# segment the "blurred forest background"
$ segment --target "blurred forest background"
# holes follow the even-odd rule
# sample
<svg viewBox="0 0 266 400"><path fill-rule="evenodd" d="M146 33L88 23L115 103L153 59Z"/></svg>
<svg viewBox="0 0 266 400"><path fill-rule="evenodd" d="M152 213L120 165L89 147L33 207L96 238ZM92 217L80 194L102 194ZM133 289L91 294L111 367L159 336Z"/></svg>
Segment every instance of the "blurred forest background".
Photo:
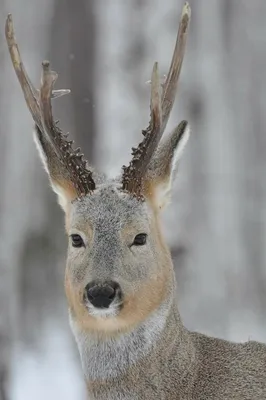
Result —
<svg viewBox="0 0 266 400"><path fill-rule="evenodd" d="M167 72L173 49L182 4L181 0L116 0L80 1L0 0L0 274L0 400L64 399L69 400L85 398L82 376L78 355L69 327L63 285L66 250L63 215L50 188L32 139L32 122L10 61L4 37L4 24L7 13L13 13L16 32L22 55L30 76L37 86L40 76L40 64L43 59L51 60L52 66L59 74L57 88L71 88L72 94L55 101L55 113L65 131L69 130L90 161L111 175L118 173L121 166L129 160L131 146L137 144L149 119L149 80L154 60L159 61L161 75ZM252 338L266 342L266 185L266 2L262 0L190 0L192 16L189 38L175 107L167 131L182 119L188 119L192 128L192 134L181 164L172 204L164 214L164 229L173 254L177 276L180 311L187 327L221 337L240 341Z"/></svg>

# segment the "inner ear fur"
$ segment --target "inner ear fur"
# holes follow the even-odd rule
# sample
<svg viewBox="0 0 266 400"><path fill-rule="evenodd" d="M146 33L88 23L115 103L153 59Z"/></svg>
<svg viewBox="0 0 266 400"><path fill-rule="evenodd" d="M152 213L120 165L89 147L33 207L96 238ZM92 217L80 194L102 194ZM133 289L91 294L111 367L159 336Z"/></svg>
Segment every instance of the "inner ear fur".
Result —
<svg viewBox="0 0 266 400"><path fill-rule="evenodd" d="M169 201L171 192L172 184L175 178L179 162L185 146L188 140L190 132L190 128L186 121L182 121L170 134L163 138L150 163L144 182L144 186L145 196L152 200L161 210Z"/></svg>

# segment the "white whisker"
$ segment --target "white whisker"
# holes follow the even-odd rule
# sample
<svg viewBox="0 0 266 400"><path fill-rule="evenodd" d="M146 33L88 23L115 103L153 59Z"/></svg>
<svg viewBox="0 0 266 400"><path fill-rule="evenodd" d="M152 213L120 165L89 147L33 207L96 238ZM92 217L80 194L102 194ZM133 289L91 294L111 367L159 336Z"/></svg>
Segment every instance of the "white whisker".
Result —
<svg viewBox="0 0 266 400"><path fill-rule="evenodd" d="M95 317L106 318L111 318L117 316L119 312L122 302L116 303L110 305L109 308L100 308L94 307L91 303L87 302L86 301L86 306L88 310L90 315Z"/></svg>

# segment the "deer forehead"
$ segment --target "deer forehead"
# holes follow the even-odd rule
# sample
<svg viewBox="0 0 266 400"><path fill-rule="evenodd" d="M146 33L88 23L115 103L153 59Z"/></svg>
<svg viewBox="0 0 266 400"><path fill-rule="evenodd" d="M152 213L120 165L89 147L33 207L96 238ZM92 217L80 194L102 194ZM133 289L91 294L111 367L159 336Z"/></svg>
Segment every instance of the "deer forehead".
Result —
<svg viewBox="0 0 266 400"><path fill-rule="evenodd" d="M113 184L102 185L91 194L73 202L70 211L69 225L70 229L87 230L89 229L104 233L112 232L131 231L135 232L139 230L148 229L152 218L152 210L146 202L138 200L134 197L120 190Z"/></svg>

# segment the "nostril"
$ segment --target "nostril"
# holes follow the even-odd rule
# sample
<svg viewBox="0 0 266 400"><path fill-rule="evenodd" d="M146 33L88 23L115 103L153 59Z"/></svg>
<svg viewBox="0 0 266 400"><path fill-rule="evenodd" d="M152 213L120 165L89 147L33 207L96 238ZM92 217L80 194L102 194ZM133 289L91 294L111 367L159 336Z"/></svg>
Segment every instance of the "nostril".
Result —
<svg viewBox="0 0 266 400"><path fill-rule="evenodd" d="M115 296L115 289L112 287L108 285L109 286L104 287L103 290L103 294L109 298L109 299L113 299Z"/></svg>

